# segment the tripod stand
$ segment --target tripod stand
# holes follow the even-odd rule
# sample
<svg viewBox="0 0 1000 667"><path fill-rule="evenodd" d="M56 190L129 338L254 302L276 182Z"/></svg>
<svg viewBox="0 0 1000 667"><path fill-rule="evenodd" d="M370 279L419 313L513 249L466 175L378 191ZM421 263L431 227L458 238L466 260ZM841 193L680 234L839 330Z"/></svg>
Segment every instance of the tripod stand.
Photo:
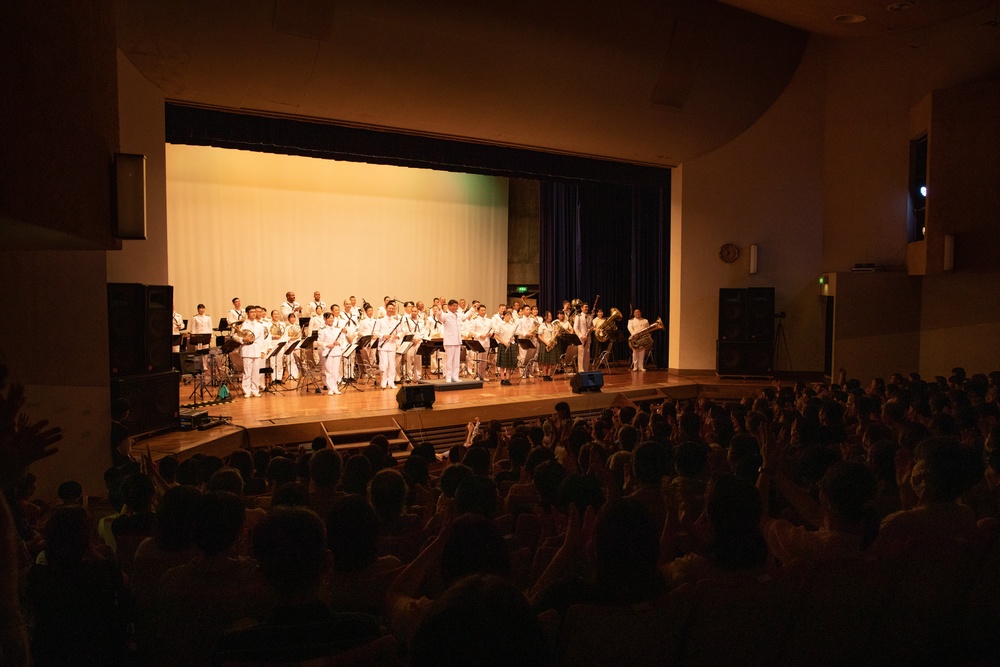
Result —
<svg viewBox="0 0 1000 667"><path fill-rule="evenodd" d="M778 364L780 347L783 347L787 364L787 367L790 371L792 365L787 340L783 326L783 322L786 316L786 312L780 312L775 315L777 322L775 330L773 352L773 359L772 374L777 368Z"/></svg>
<svg viewBox="0 0 1000 667"><path fill-rule="evenodd" d="M354 357L358 347L356 344L351 344L348 348L343 358L345 374L342 379L342 383L345 391L349 388L359 392L365 392L359 385L355 377L356 374Z"/></svg>

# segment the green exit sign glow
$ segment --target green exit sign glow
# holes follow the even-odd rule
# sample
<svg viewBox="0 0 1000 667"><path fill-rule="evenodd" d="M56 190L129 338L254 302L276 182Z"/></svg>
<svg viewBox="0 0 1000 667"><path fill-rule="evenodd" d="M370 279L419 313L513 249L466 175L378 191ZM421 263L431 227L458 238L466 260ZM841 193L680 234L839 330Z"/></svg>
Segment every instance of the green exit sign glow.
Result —
<svg viewBox="0 0 1000 667"><path fill-rule="evenodd" d="M528 292L528 287L526 286L518 286L516 290L518 294L524 294Z"/></svg>

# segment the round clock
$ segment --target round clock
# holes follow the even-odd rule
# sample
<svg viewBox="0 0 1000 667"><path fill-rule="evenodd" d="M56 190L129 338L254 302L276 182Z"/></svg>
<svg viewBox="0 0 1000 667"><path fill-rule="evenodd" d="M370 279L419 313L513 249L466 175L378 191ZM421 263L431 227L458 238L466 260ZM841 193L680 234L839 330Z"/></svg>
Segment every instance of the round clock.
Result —
<svg viewBox="0 0 1000 667"><path fill-rule="evenodd" d="M739 250L737 246L731 243L727 243L722 245L719 251L719 257L723 262L730 263L735 262L739 256Z"/></svg>

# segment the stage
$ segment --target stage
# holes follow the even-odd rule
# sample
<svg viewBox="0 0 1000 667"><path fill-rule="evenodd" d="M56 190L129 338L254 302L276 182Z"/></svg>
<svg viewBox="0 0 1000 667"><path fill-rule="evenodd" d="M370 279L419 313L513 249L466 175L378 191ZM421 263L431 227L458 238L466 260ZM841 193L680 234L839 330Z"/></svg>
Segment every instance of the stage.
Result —
<svg viewBox="0 0 1000 667"><path fill-rule="evenodd" d="M413 443L427 439L439 450L464 439L465 424L477 418L483 421L538 417L551 414L556 401L567 401L574 413L593 413L613 405L648 405L668 398L685 399L700 397L737 400L772 384L770 379L741 380L721 379L715 375L680 375L663 370L634 373L622 368L603 373L604 386L600 392L574 394L570 385L571 375L556 375L551 383L538 379L515 380L513 386L502 386L495 380L464 391L435 391L434 407L400 410L396 397L398 388L385 390L366 384L361 392L347 387L340 396L278 388L259 398L237 398L228 402L198 407L212 416L232 419L229 423L206 430L174 431L138 440L137 449L144 451L147 445L154 459L173 453L184 459L195 453L224 455L239 447L286 446L308 446L314 437L324 435L324 429L338 448L364 445L376 433L385 433L402 454ZM191 405L192 384L180 385L180 406Z"/></svg>

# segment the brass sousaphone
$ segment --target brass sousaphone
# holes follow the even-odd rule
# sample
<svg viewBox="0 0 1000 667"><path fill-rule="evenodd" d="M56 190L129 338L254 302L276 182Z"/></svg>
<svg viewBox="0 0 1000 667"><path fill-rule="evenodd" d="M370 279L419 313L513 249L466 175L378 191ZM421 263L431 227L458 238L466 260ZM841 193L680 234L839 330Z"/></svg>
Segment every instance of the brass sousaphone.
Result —
<svg viewBox="0 0 1000 667"><path fill-rule="evenodd" d="M594 328L594 336L599 342L604 343L610 340L612 333L617 330L617 326L616 322L622 319L622 314L618 309L613 307L610 314L599 326Z"/></svg>

